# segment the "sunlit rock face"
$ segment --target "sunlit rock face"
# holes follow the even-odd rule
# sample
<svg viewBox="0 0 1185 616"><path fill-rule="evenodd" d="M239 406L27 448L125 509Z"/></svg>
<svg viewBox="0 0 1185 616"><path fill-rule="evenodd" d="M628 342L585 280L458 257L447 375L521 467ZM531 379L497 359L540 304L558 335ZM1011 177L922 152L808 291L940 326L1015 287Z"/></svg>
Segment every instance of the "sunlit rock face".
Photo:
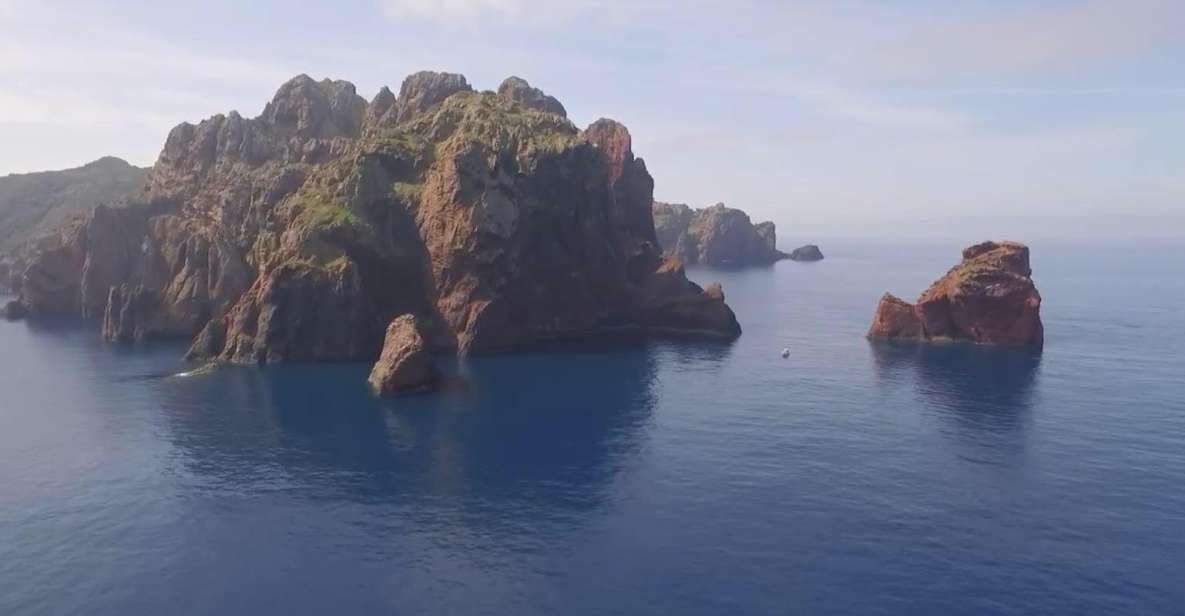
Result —
<svg viewBox="0 0 1185 616"><path fill-rule="evenodd" d="M963 260L922 294L914 305L887 294L881 298L868 335L871 339L932 342L947 341L964 341L984 344L1039 347L1043 345L1043 327L1040 315L1041 298L1031 277L1028 247L1020 243L988 241L964 249Z"/></svg>
<svg viewBox="0 0 1185 616"><path fill-rule="evenodd" d="M348 82L297 77L282 86L256 119L232 113L174 127L143 188L119 207L101 208L39 249L21 277L20 307L33 314L72 314L102 322L108 339L131 342L165 335L192 338L189 357L248 363L299 360L372 360L379 356L389 323L396 315L413 314L429 350L466 353L515 349L544 340L581 337L608 331L697 334L729 339L741 332L719 289L704 290L687 280L680 265L666 261L657 245L651 211L653 182L624 125L601 119L582 131L569 122L558 101L514 77L495 92L475 92L462 75L421 71L405 79L397 96L386 87L368 104Z"/></svg>

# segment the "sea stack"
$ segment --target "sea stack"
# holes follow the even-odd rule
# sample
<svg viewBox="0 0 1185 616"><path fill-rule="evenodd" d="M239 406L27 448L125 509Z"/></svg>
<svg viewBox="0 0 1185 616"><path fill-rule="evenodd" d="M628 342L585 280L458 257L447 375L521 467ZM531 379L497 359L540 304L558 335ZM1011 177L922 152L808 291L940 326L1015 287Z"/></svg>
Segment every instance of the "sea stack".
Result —
<svg viewBox="0 0 1185 616"><path fill-rule="evenodd" d="M1020 243L987 241L963 250L962 261L934 283L912 305L886 292L880 300L868 337L874 340L903 340L923 342L961 341L993 345L1039 347L1043 346L1043 327L1040 316L1041 297L1032 281L1028 247Z"/></svg>
<svg viewBox="0 0 1185 616"><path fill-rule="evenodd" d="M395 318L388 327L381 356L375 364L369 377L369 383L373 392L380 396L390 396L425 391L433 386L439 379L420 328L420 323L414 315L406 314Z"/></svg>

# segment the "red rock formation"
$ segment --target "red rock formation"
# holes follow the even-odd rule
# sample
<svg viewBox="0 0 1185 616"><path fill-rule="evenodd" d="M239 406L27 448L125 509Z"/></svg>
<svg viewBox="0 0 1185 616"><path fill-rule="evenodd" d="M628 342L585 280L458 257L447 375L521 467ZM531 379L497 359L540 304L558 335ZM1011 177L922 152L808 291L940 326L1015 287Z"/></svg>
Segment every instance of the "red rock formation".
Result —
<svg viewBox="0 0 1185 616"><path fill-rule="evenodd" d="M963 250L963 261L921 294L916 304L911 305L889 294L882 297L868 335L871 339L933 341L966 341L985 344L1016 346L1042 346L1043 328L1040 316L1041 298L1031 278L1028 247L1014 242L985 242Z"/></svg>
<svg viewBox="0 0 1185 616"><path fill-rule="evenodd" d="M657 247L651 212L653 182L642 160L633 155L629 131L612 120L599 120L582 133L558 112L538 113L550 97L513 81L502 95L474 92L461 75L419 73L404 80L398 98L385 89L368 106L346 82L297 77L283 86L257 119L232 113L173 128L143 190L121 208L100 208L85 222L36 254L22 279L21 305L34 313L56 312L103 320L108 338L132 341L155 336L192 337L189 357L241 362L374 359L393 315L413 314L420 318L428 347L464 353L513 349L541 340L585 336L609 329L692 332L730 338L741 332L721 293L706 292L686 279L680 266L665 264Z"/></svg>

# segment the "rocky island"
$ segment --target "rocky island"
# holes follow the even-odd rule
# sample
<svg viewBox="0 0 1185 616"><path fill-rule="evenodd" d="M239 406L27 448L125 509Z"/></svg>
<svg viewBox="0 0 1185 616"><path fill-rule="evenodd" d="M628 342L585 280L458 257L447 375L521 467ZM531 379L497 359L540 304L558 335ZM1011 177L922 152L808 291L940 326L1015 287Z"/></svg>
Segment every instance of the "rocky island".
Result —
<svg viewBox="0 0 1185 616"><path fill-rule="evenodd" d="M962 253L962 261L932 285L912 305L886 292L880 300L868 337L875 340L903 340L927 342L962 341L984 344L1040 347L1043 343L1043 327L1040 316L1041 298L1032 280L1028 247L1020 243L987 241L967 248Z"/></svg>
<svg viewBox="0 0 1185 616"><path fill-rule="evenodd" d="M163 336L193 338L188 357L243 363L377 359L392 320L414 314L417 332L431 351L463 354L517 349L537 342L615 332L736 338L741 330L718 285L704 289L686 279L681 265L659 250L651 211L653 182L624 125L605 118L580 131L566 118L561 104L519 78L510 78L495 92L475 92L462 75L421 71L404 80L397 96L385 87L368 103L347 82L296 77L282 86L260 116L250 119L233 112L173 128L143 188L119 207L101 206L39 247L22 273L16 313L74 315L100 323L107 340L134 341Z"/></svg>
<svg viewBox="0 0 1185 616"><path fill-rule="evenodd" d="M824 259L823 254L818 246L813 244L808 244L795 249L788 255L791 260L809 262L819 261Z"/></svg>
<svg viewBox="0 0 1185 616"><path fill-rule="evenodd" d="M745 212L719 203L706 208L694 209L684 204L654 202L653 213L658 241L666 256L690 265L702 265L722 267L765 265L784 259L810 261L822 259L817 247L810 246L798 249L788 255L776 248L776 225L770 221L754 224ZM814 253L805 250L813 247Z"/></svg>
<svg viewBox="0 0 1185 616"><path fill-rule="evenodd" d="M656 202L652 206L658 240L666 255L690 265L733 266L768 264L788 257L776 249L775 224L767 221L754 226L747 214L740 210L726 207L723 203L700 209L693 209L687 205Z"/></svg>

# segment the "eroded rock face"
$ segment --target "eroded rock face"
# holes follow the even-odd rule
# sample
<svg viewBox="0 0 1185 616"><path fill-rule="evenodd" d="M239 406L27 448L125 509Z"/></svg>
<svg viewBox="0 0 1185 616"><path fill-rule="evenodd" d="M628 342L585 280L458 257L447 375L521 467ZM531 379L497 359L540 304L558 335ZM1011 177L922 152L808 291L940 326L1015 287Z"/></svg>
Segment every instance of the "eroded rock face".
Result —
<svg viewBox="0 0 1185 616"><path fill-rule="evenodd" d="M810 262L823 260L824 256L820 249L817 245L810 244L794 249L789 256L790 260L799 261Z"/></svg>
<svg viewBox="0 0 1185 616"><path fill-rule="evenodd" d="M518 77L512 76L503 81L497 91L498 95L519 103L528 108L566 117L566 111L562 104L555 98L546 94L542 90L533 87L526 81Z"/></svg>
<svg viewBox="0 0 1185 616"><path fill-rule="evenodd" d="M932 341L965 341L985 344L1040 347L1043 343L1043 327L1040 317L1041 298L1031 278L1028 247L1014 242L985 242L963 250L963 260L922 294L916 303L911 305L889 294L882 297L868 335L871 339Z"/></svg>
<svg viewBox="0 0 1185 616"><path fill-rule="evenodd" d="M150 338L162 328L159 324L161 303L156 293L142 286L131 287L125 283L110 288L103 324L103 337L110 341L126 343L141 342Z"/></svg>
<svg viewBox="0 0 1185 616"><path fill-rule="evenodd" d="M400 122L408 120L444 101L455 93L473 91L464 76L458 74L421 71L405 78L401 86L395 107L395 121Z"/></svg>
<svg viewBox="0 0 1185 616"><path fill-rule="evenodd" d="M281 87L262 115L249 120L234 113L174 128L143 189L120 208L102 208L37 251L22 277L21 306L35 314L52 312L102 320L107 338L133 341L161 335L191 338L190 358L250 363L298 360L371 360L379 354L385 329L394 315L415 314L429 349L463 353L509 350L543 340L586 336L610 329L736 337L741 331L718 289L704 290L687 280L680 266L664 261L657 244L651 210L653 183L643 160L634 156L628 129L616 122L601 119L582 132L558 112L539 113L546 96L512 80L503 95L474 92L460 74L418 73L404 80L398 98L385 89L367 105L348 83L299 76Z"/></svg>
<svg viewBox="0 0 1185 616"><path fill-rule="evenodd" d="M914 305L907 302L889 293L885 293L879 302L869 336L873 338L914 340L924 338L924 330L921 319Z"/></svg>
<svg viewBox="0 0 1185 616"><path fill-rule="evenodd" d="M776 228L773 222L763 222L755 226L743 211L727 207L721 203L702 209L692 209L686 205L655 202L653 206L653 217L657 238L667 256L676 258L687 264L700 264L712 266L743 266L773 263L788 256L776 249Z"/></svg>
<svg viewBox="0 0 1185 616"><path fill-rule="evenodd" d="M80 167L66 170L0 176L0 289L5 287L2 266L6 263L18 269L24 252L36 241L54 233L72 218L88 213L98 205L115 203L143 187L147 170L133 166L118 158L104 157ZM19 275L20 271L12 271L8 277Z"/></svg>
<svg viewBox="0 0 1185 616"><path fill-rule="evenodd" d="M342 361L375 357L381 343L381 324L370 299L366 294L357 265L345 259L321 266L299 261L290 261L280 265L259 278L224 319L224 324L212 326L221 332L221 350L212 356L218 359L239 363L274 363L286 361ZM203 357L202 347L210 348L210 343L200 338L190 351L190 357Z"/></svg>
<svg viewBox="0 0 1185 616"><path fill-rule="evenodd" d="M303 74L284 84L264 110L261 119L277 129L291 132L305 139L315 138L358 137L362 122L367 105L356 93L354 85L344 81L325 80L318 82Z"/></svg>
<svg viewBox="0 0 1185 616"><path fill-rule="evenodd" d="M373 367L368 380L373 392L381 396L390 396L427 390L437 382L438 376L425 340L421 333L419 320L414 315L402 315L392 320L387 329L381 354Z"/></svg>

